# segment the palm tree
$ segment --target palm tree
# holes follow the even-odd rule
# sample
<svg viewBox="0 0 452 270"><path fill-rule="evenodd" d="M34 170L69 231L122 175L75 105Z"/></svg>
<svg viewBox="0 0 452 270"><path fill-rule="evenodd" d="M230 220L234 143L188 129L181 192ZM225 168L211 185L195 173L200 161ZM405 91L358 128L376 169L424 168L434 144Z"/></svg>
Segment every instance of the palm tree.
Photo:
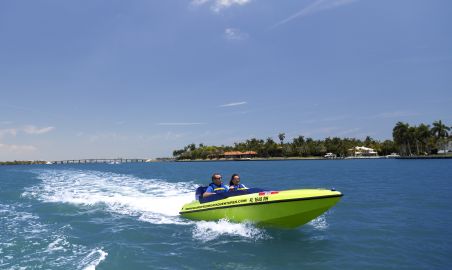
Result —
<svg viewBox="0 0 452 270"><path fill-rule="evenodd" d="M426 152L430 152L427 148L428 143L429 139L431 136L430 129L429 125L421 124L416 128L415 134L416 142L420 142L421 146L421 151Z"/></svg>
<svg viewBox="0 0 452 270"><path fill-rule="evenodd" d="M433 126L431 130L432 134L438 139L445 137L448 137L448 131L450 131L450 128L447 126L443 124L441 120L433 122Z"/></svg>
<svg viewBox="0 0 452 270"><path fill-rule="evenodd" d="M433 126L431 130L432 134L436 137L437 141L438 142L442 143L444 148L444 153L446 153L446 149L447 143L445 139L443 142L443 139L448 137L449 136L448 131L450 131L450 128L447 126L443 124L441 120L433 122Z"/></svg>
<svg viewBox="0 0 452 270"><path fill-rule="evenodd" d="M285 138L285 133L280 133L279 132L278 137L281 143L282 146L283 144L283 142Z"/></svg>
<svg viewBox="0 0 452 270"><path fill-rule="evenodd" d="M408 137L409 143L414 143L414 144L416 147L416 154L419 155L419 143L416 137L416 133L417 127L415 126L411 127L409 127L408 132Z"/></svg>
<svg viewBox="0 0 452 270"><path fill-rule="evenodd" d="M400 153L403 155L411 154L411 152L409 142L409 124L401 122L400 123L399 121L393 129L393 138L395 143L400 146ZM408 147L408 152L407 150Z"/></svg>

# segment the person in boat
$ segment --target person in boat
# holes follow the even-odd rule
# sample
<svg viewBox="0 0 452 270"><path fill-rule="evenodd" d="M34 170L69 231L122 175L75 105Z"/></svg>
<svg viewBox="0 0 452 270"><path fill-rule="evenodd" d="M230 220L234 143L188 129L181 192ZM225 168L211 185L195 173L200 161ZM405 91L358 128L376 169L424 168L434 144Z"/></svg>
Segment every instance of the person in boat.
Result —
<svg viewBox="0 0 452 270"><path fill-rule="evenodd" d="M245 190L248 189L246 186L240 183L240 178L239 174L233 174L231 177L231 179L229 185L229 191Z"/></svg>
<svg viewBox="0 0 452 270"><path fill-rule="evenodd" d="M212 195L220 193L226 192L230 189L227 186L222 183L222 178L220 174L218 173L214 173L212 176L212 183L210 184L209 185L203 195L204 198Z"/></svg>

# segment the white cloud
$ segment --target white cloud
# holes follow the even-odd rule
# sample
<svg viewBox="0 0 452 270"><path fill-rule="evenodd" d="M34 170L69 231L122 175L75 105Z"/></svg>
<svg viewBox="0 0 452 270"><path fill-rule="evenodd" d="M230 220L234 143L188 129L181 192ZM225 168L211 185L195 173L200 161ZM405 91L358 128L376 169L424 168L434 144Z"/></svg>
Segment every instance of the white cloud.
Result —
<svg viewBox="0 0 452 270"><path fill-rule="evenodd" d="M36 151L38 149L34 146L30 145L23 145L5 144L1 144L0 142L0 150L12 153L20 154L25 153Z"/></svg>
<svg viewBox="0 0 452 270"><path fill-rule="evenodd" d="M188 126L199 125L203 125L206 123L196 122L167 122L165 123L157 123L157 125L164 126Z"/></svg>
<svg viewBox="0 0 452 270"><path fill-rule="evenodd" d="M235 102L221 105L218 107L229 107L243 105L248 103L245 101L241 101L243 102Z"/></svg>
<svg viewBox="0 0 452 270"><path fill-rule="evenodd" d="M5 135L7 135L16 136L16 135L18 131L18 130L14 128L11 128L7 129L0 129L0 138Z"/></svg>
<svg viewBox="0 0 452 270"><path fill-rule="evenodd" d="M0 129L0 138L6 135L15 136L20 132L24 132L28 134L35 135L43 134L51 131L55 129L54 127L47 127L39 128L35 126L31 125L30 125L18 128L16 128Z"/></svg>
<svg viewBox="0 0 452 270"><path fill-rule="evenodd" d="M55 129L55 128L50 126L50 127L39 128L35 126L31 125L27 126L26 125L23 129L24 132L28 134L42 134L47 133Z"/></svg>
<svg viewBox="0 0 452 270"><path fill-rule="evenodd" d="M198 6L203 5L211 1L212 0L192 0L191 3L193 5Z"/></svg>
<svg viewBox="0 0 452 270"><path fill-rule="evenodd" d="M248 38L249 36L248 34L243 32L239 29L233 28L226 28L224 32L224 38L227 40L244 40Z"/></svg>
<svg viewBox="0 0 452 270"><path fill-rule="evenodd" d="M228 8L234 5L239 5L241 6L246 4L250 2L250 0L216 0L215 3L212 8L213 11L218 12L223 9Z"/></svg>
<svg viewBox="0 0 452 270"><path fill-rule="evenodd" d="M275 28L297 18L304 17L319 12L330 9L332 9L351 4L360 0L317 0L313 2L313 3L302 9L296 13L282 20L271 27L271 28Z"/></svg>
<svg viewBox="0 0 452 270"><path fill-rule="evenodd" d="M191 0L191 5L195 6L210 5L210 7L213 11L218 13L219 12L224 9L234 6L242 6L252 1L250 0Z"/></svg>

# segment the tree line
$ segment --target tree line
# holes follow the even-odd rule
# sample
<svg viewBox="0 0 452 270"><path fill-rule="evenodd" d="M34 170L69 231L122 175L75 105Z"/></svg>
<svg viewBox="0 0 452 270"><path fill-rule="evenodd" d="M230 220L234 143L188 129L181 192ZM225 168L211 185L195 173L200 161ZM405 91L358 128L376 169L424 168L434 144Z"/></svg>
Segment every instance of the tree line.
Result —
<svg viewBox="0 0 452 270"><path fill-rule="evenodd" d="M417 126L410 126L408 123L398 122L393 129L393 140L386 140L382 141L376 140L368 136L363 140L352 138L329 137L322 140L316 140L309 137L299 136L294 138L289 142L285 142L285 133L278 133L279 143L270 137L266 139L251 138L241 142L237 142L230 146L209 146L202 144L197 145L193 143L186 146L182 149L174 150L173 155L177 160L190 159L214 159L229 151L255 151L260 158L279 157L321 157L330 152L335 154L340 157L344 157L348 155L350 149L356 146L363 146L371 148L378 152L379 155L387 155L393 153L398 153L401 155L419 155L436 154L439 149L445 149L449 138L450 127L445 125L440 120L435 122L431 125L421 124Z"/></svg>
<svg viewBox="0 0 452 270"><path fill-rule="evenodd" d="M449 134L451 127L447 126L440 120L433 122L432 126L424 124L421 124L417 126L410 126L408 123L398 122L393 129L393 140L398 147L399 154L406 156L409 155L436 154L439 149L447 151L447 145L450 139Z"/></svg>
<svg viewBox="0 0 452 270"><path fill-rule="evenodd" d="M41 164L46 164L46 161L20 161L14 160L16 161L0 161L0 165L24 165Z"/></svg>

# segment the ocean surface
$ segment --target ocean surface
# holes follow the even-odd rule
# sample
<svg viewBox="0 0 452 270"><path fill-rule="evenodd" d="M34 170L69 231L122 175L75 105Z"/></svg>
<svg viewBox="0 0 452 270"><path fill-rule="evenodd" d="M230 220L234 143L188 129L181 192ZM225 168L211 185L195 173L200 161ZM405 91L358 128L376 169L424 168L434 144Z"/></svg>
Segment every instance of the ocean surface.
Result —
<svg viewBox="0 0 452 270"><path fill-rule="evenodd" d="M180 163L176 162L121 164L0 166L0 269L260 269L452 269L452 160L303 160L297 161L194 162ZM226 179L233 173L240 173L242 182L249 187L260 187L275 190L301 188L334 188L344 193L341 201L328 212L304 226L292 230L259 228L249 224L236 224L223 220L216 222L195 222L179 217L178 212L182 205L194 199L194 190L198 185L209 184L212 172L220 172Z"/></svg>

